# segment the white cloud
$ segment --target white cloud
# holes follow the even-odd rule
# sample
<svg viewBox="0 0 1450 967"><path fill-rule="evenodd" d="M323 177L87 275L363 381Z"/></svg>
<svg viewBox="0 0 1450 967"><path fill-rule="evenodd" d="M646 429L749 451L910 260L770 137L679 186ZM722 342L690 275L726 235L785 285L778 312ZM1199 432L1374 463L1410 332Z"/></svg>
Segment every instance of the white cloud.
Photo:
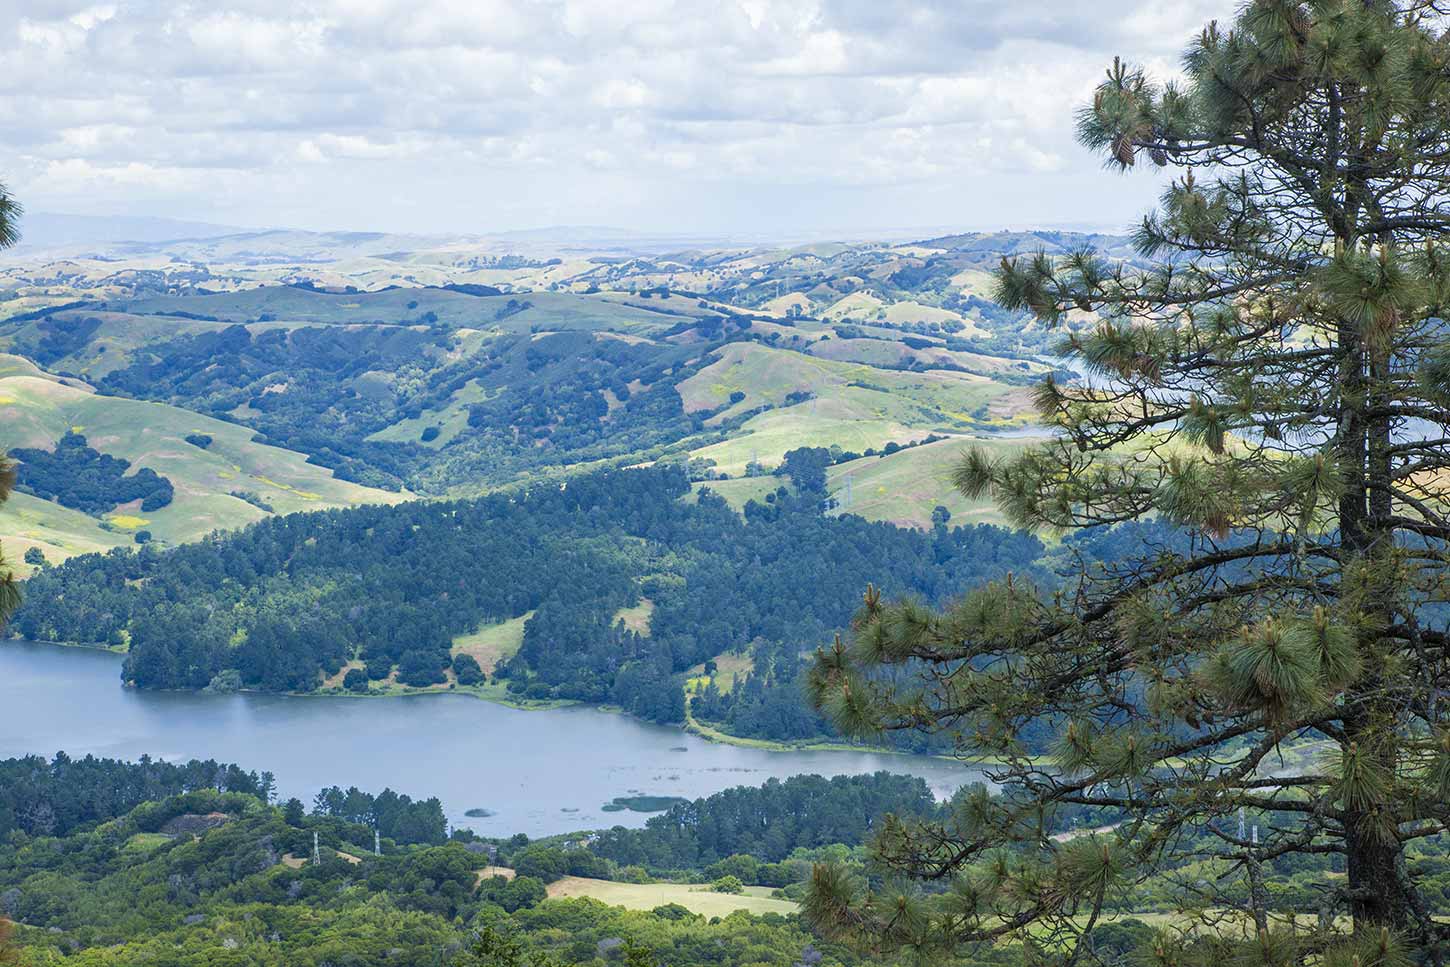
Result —
<svg viewBox="0 0 1450 967"><path fill-rule="evenodd" d="M9 0L0 20L0 177L34 209L168 214L259 223L439 230L508 218L519 227L559 220L747 231L758 221L799 220L802 231L838 226L1007 222L1029 211L1074 220L1127 222L1156 189L1151 178L1111 182L1072 140L1072 115L1116 53L1171 71L1182 43L1211 17L1231 15L1234 0L1114 0L1005 4L992 0L121 0Z"/></svg>

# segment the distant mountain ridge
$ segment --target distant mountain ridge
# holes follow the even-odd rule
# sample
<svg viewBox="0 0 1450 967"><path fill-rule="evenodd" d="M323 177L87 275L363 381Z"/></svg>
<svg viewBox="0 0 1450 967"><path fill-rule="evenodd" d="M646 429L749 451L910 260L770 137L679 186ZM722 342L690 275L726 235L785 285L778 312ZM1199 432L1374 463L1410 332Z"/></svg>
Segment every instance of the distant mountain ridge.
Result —
<svg viewBox="0 0 1450 967"><path fill-rule="evenodd" d="M76 244L128 241L152 243L183 239L194 239L249 232L246 228L196 221L149 216L101 216L38 212L27 212L21 219L21 243L17 251L24 252Z"/></svg>

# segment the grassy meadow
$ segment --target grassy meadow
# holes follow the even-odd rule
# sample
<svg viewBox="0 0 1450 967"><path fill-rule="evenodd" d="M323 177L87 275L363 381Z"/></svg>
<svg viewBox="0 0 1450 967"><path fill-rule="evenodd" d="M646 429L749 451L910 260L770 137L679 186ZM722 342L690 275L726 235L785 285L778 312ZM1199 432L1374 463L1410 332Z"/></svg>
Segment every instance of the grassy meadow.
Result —
<svg viewBox="0 0 1450 967"><path fill-rule="evenodd" d="M708 884L679 884L667 883L635 884L577 877L566 877L548 885L548 895L552 898L589 897L609 905L638 910L650 910L666 904L676 903L695 913L709 917L724 916L739 910L757 914L770 913L789 915L799 911L795 902L771 898L769 887L745 887L745 893L737 895L713 892Z"/></svg>

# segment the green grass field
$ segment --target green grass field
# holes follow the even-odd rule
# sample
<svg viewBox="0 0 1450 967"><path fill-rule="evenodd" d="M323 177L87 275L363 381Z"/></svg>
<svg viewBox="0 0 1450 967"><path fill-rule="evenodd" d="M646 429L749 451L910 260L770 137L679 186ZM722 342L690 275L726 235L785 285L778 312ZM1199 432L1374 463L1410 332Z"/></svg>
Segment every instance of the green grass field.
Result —
<svg viewBox="0 0 1450 967"><path fill-rule="evenodd" d="M372 442L412 443L438 450L451 441L467 428L470 414L469 404L485 402L489 394L476 380L471 380L450 397L448 403L440 410L430 410L413 419L405 419L372 434L366 438ZM437 426L440 432L436 438L428 442L421 441L422 432L431 426Z"/></svg>
<svg viewBox="0 0 1450 967"><path fill-rule="evenodd" d="M903 450L884 457L867 457L835 466L828 470L828 490L838 503L837 513L851 513L873 520L890 521L903 526L930 527L933 508L944 505L951 514L951 525L975 523L1004 523L1000 513L990 500L970 501L951 485L950 475L965 450L972 445L982 446L995 454L1009 454L1031 443L1031 439L954 438Z"/></svg>
<svg viewBox="0 0 1450 967"><path fill-rule="evenodd" d="M746 422L739 436L692 451L691 456L713 460L717 469L734 477L744 474L749 463L755 460L768 469L778 466L786 452L796 448L840 445L843 449L857 452L880 447L891 441L906 443L924 438L930 430L924 428L915 429L898 421L847 415L832 415L828 406L813 407L813 401L762 413Z"/></svg>
<svg viewBox="0 0 1450 967"><path fill-rule="evenodd" d="M749 501L754 500L758 503L764 503L767 494L788 483L784 478L767 475L756 477L740 477L727 480L700 482L693 484L690 499L697 499L702 490L708 489L725 500L735 511L742 511Z"/></svg>
<svg viewBox="0 0 1450 967"><path fill-rule="evenodd" d="M770 897L771 889L764 887L747 887L745 894L735 895L712 892L707 884L633 884L576 877L566 877L549 885L547 894L552 898L589 897L610 905L637 910L650 910L669 903L675 903L703 916L726 916L739 909L755 914L772 913L791 915L799 910L795 903Z"/></svg>
<svg viewBox="0 0 1450 967"><path fill-rule="evenodd" d="M122 848L126 852L148 852L157 847L172 842L173 836L162 833L151 833L144 832L135 834L128 839Z"/></svg>
<svg viewBox="0 0 1450 967"><path fill-rule="evenodd" d="M7 450L19 447L51 448L69 429L84 435L91 447L168 477L176 491L171 505L145 514L125 505L107 516L114 533L107 533L102 521L41 500L20 500L0 513L0 538L35 542L56 559L129 541L136 530L149 530L157 540L172 543L194 540L214 530L238 527L267 516L263 510L230 494L234 491L254 493L279 513L379 502L395 502L406 497L336 479L329 470L308 464L302 454L252 442L253 430L163 404L96 395L87 388L65 385L45 375L0 375L0 446ZM211 435L214 443L206 450L184 441L187 434ZM22 368L14 362L6 364L10 372Z"/></svg>
<svg viewBox="0 0 1450 967"><path fill-rule="evenodd" d="M643 597L637 605L619 610L614 617L614 622L623 621L626 628L644 636L650 635L650 622L655 606L653 601Z"/></svg>
<svg viewBox="0 0 1450 967"><path fill-rule="evenodd" d="M106 551L117 546L132 545L134 541L131 535L102 529L96 518L20 492L13 492L11 497L0 509L0 545L4 548L7 561L14 566L20 577L27 577L32 569L22 562L24 552L33 547L39 548L50 563L57 563L75 555Z"/></svg>
<svg viewBox="0 0 1450 967"><path fill-rule="evenodd" d="M743 681L754 669L753 659L748 655L727 652L716 656L713 660L716 664L716 671L713 679L716 686L721 692L730 692L738 680ZM686 689L691 690L705 687L712 678L705 674L705 666L703 662L687 670Z"/></svg>
<svg viewBox="0 0 1450 967"><path fill-rule="evenodd" d="M1027 414L1014 388L982 375L944 370L913 372L877 368L865 363L829 359L752 343L734 343L721 350L717 360L677 386L688 412L728 407L706 422L713 424L764 405L777 408L747 420L736 439L716 446L726 455L723 459L709 446L694 453L743 467L753 446L764 457L801 445L828 446L833 443L856 450L885 443L906 429L933 430L1022 425ZM788 395L805 392L814 398L788 406ZM759 438L739 451L730 447L754 436ZM728 403L736 392L744 395L736 404ZM778 437L782 449L763 435Z"/></svg>
<svg viewBox="0 0 1450 967"><path fill-rule="evenodd" d="M472 655L487 674L491 675L495 666L513 656L522 644L525 624L534 612L530 611L522 616L484 627L469 635L461 636L453 640L453 653Z"/></svg>

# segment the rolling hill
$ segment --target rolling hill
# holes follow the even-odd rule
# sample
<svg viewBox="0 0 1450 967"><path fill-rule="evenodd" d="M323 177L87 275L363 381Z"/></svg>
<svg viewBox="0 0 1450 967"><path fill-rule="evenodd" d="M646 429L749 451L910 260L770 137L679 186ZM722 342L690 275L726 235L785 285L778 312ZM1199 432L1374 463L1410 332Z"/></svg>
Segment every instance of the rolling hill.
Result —
<svg viewBox="0 0 1450 967"><path fill-rule="evenodd" d="M853 513L925 528L938 504L971 520L993 520L993 511L958 500L943 476L955 441L981 438L1006 447L1030 424L1028 386L1051 369L1038 355L1052 339L988 301L990 271L1003 254L1069 250L1089 242L1129 258L1123 240L1048 232L957 235L906 243L822 243L791 247L678 249L618 235L565 245L542 238L411 237L373 233L251 232L181 240L101 243L63 257L9 258L0 268L0 339L11 419L6 447L50 446L74 426L98 449L175 480L177 500L152 514L115 512L109 525L29 505L28 536L51 552L124 543L139 528L171 543L277 512L415 495L466 496L612 466L688 460L693 475L738 505L773 488L759 480L796 447L824 447L832 452L831 493ZM197 432L217 440L209 452L183 442Z"/></svg>
<svg viewBox="0 0 1450 967"><path fill-rule="evenodd" d="M99 452L130 461L134 469L149 468L172 482L176 494L169 505L147 513L123 504L104 516L93 516L21 493L0 511L0 538L21 551L35 545L53 562L74 554L132 543L136 531L147 530L159 541L176 543L198 539L214 530L234 527L277 513L398 500L400 496L336 479L328 470L307 463L304 455L255 442L248 428L163 404L105 396L77 380L60 379L17 357L0 354L0 418L6 449L27 448L52 449L67 432L79 433ZM187 436L212 440L205 449L186 440ZM25 467L21 465L20 487L25 488Z"/></svg>

